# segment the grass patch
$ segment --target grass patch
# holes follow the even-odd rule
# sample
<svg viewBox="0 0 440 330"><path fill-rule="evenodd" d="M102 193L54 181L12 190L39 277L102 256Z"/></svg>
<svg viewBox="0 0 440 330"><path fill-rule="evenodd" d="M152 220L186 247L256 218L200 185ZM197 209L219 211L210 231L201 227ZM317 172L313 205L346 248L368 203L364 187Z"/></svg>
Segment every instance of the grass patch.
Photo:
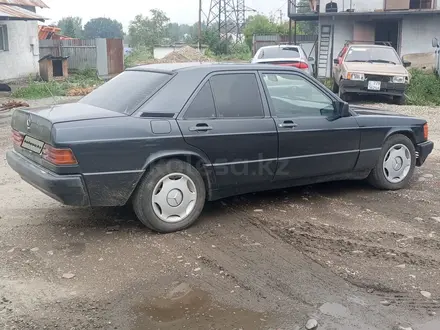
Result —
<svg viewBox="0 0 440 330"><path fill-rule="evenodd" d="M153 60L154 58L153 53L152 55L151 50L145 47L138 47L134 49L133 49L131 53L125 57L124 64L125 62L125 67L128 68L136 66L149 61Z"/></svg>
<svg viewBox="0 0 440 330"><path fill-rule="evenodd" d="M36 81L30 78L27 86L16 90L11 96L15 98L28 99L35 99L46 98L56 96L67 96L73 90L89 89L100 85L104 82L97 75L96 70L84 70L70 75L65 81L54 81L48 82L40 81Z"/></svg>
<svg viewBox="0 0 440 330"><path fill-rule="evenodd" d="M426 73L420 70L416 69L412 69L410 72L411 76L411 80L406 93L407 97L407 104L413 105L424 106L440 106L440 79L433 73Z"/></svg>

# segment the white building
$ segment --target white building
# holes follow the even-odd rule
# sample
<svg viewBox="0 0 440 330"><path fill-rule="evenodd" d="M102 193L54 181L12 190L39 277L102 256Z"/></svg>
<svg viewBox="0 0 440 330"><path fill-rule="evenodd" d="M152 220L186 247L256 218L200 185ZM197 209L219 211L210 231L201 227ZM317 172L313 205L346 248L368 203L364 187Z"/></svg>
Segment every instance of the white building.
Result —
<svg viewBox="0 0 440 330"><path fill-rule="evenodd" d="M432 56L432 65L434 61L434 51L432 47L432 37L440 37L440 1L430 0L309 0L312 13L302 14L297 6L298 0L289 0L289 18L295 21L319 21L318 56L318 77L331 77L333 59L337 56L346 41L389 42L401 56L409 57L413 59L430 62Z"/></svg>
<svg viewBox="0 0 440 330"><path fill-rule="evenodd" d="M36 14L35 7L43 8L48 7L40 0L0 0L0 81L7 81L29 77L29 75L36 76L39 71L39 51L38 28L37 21L44 21L43 17Z"/></svg>

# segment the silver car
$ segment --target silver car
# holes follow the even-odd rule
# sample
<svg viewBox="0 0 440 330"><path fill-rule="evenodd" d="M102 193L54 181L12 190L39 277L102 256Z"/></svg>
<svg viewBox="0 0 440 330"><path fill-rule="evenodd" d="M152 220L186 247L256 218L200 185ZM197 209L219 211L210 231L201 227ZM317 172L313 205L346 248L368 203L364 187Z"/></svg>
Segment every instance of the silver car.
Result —
<svg viewBox="0 0 440 330"><path fill-rule="evenodd" d="M304 71L312 75L313 71L310 61L314 61L314 58L308 58L305 52L300 45L276 45L272 46L265 46L260 48L256 53L250 63L270 64L295 67Z"/></svg>

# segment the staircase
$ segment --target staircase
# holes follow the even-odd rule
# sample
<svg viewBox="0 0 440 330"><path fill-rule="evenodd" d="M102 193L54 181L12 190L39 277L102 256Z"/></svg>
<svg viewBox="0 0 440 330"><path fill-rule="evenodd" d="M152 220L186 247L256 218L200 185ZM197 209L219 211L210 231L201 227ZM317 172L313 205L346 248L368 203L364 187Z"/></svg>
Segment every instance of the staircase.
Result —
<svg viewBox="0 0 440 330"><path fill-rule="evenodd" d="M326 78L328 75L329 65L328 67L329 61L329 57L331 49L332 40L331 39L333 31L331 25L322 25L320 32L320 43L318 59L318 78Z"/></svg>

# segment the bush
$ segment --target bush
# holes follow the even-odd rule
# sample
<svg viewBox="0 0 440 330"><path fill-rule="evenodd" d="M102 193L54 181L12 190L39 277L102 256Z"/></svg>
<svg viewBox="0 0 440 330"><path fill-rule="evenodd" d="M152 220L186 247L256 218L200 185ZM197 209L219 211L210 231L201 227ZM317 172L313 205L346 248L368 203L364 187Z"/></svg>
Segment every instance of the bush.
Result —
<svg viewBox="0 0 440 330"><path fill-rule="evenodd" d="M411 77L410 83L407 92L407 103L411 105L430 106L440 106L440 79L433 73L429 73L429 74L417 69L413 69L410 71Z"/></svg>

